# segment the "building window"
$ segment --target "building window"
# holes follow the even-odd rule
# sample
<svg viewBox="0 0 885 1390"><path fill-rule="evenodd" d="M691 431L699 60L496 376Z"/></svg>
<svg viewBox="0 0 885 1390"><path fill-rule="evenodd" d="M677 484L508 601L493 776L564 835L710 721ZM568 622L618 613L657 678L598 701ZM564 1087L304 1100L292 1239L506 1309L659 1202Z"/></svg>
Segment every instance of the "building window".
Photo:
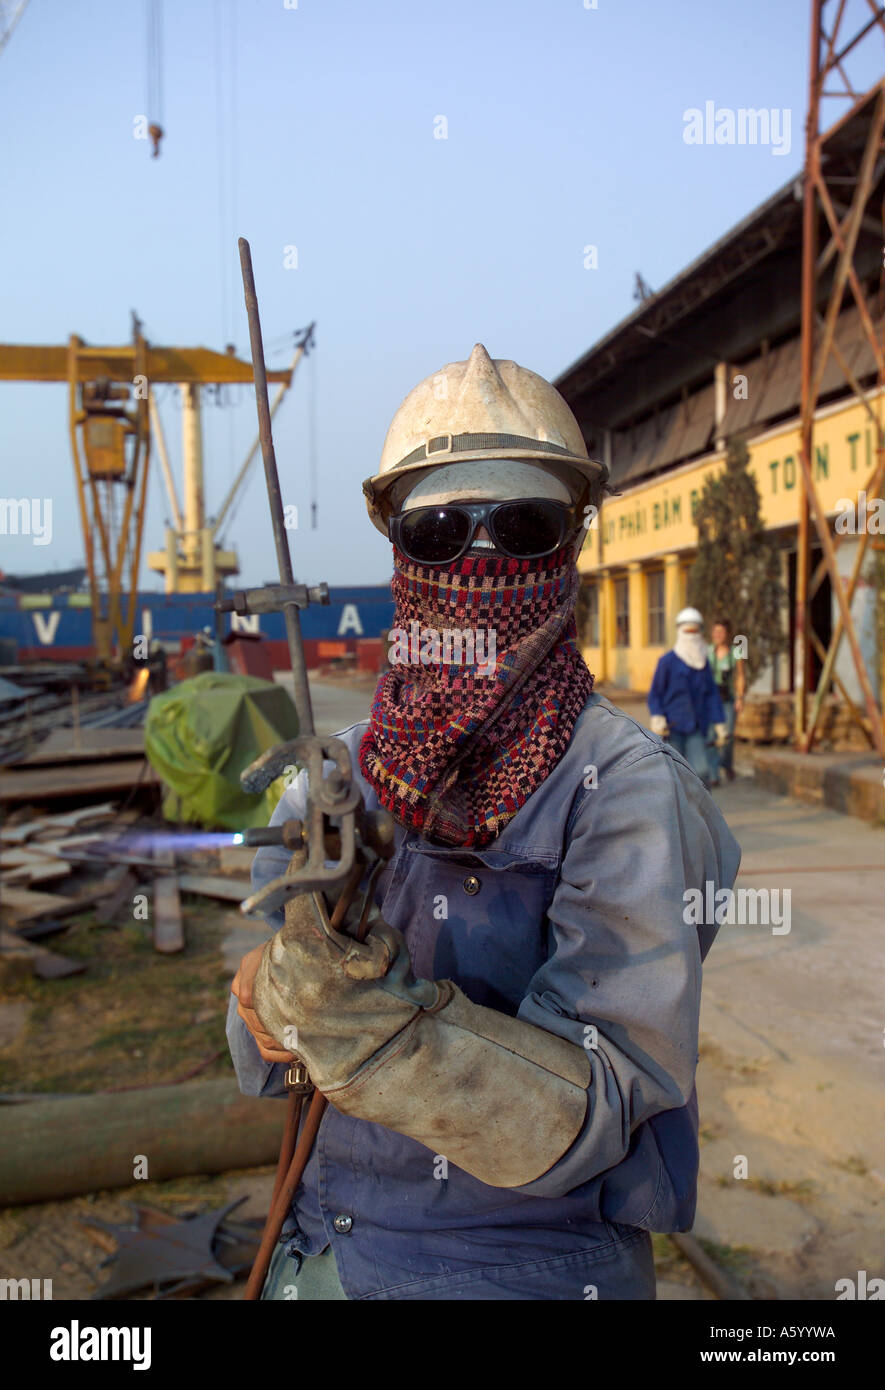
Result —
<svg viewBox="0 0 885 1390"><path fill-rule="evenodd" d="M582 585L579 613L579 635L583 646L597 647L600 645L599 638L599 588L596 582L587 582Z"/></svg>
<svg viewBox="0 0 885 1390"><path fill-rule="evenodd" d="M615 604L615 647L629 647L630 643L629 583L628 578L624 577L614 580Z"/></svg>
<svg viewBox="0 0 885 1390"><path fill-rule="evenodd" d="M654 570L647 573L646 578L647 611L648 619L648 644L653 646L664 645L666 640L665 595L664 570Z"/></svg>

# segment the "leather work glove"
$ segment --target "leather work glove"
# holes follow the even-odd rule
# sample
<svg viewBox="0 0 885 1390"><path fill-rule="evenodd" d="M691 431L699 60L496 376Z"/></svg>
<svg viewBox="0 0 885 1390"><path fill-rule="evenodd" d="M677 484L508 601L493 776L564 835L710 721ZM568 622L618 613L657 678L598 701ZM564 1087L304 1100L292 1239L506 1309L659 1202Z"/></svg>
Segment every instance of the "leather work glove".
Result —
<svg viewBox="0 0 885 1390"><path fill-rule="evenodd" d="M662 738L666 738L669 734L669 727L666 717L662 715L652 715L650 721L651 731Z"/></svg>
<svg viewBox="0 0 885 1390"><path fill-rule="evenodd" d="M339 951L322 930L309 895L299 895L287 903L285 925L265 946L252 988L252 1004L264 1030L305 1062L316 1086L338 1110L411 1137L491 1186L518 1187L542 1175L568 1150L583 1126L592 1069L585 1049L536 1026L472 1003L452 981L415 980L405 939L373 909L367 941Z"/></svg>
<svg viewBox="0 0 885 1390"><path fill-rule="evenodd" d="M728 727L726 723L718 723L714 725L715 745L718 748L724 747L729 742Z"/></svg>

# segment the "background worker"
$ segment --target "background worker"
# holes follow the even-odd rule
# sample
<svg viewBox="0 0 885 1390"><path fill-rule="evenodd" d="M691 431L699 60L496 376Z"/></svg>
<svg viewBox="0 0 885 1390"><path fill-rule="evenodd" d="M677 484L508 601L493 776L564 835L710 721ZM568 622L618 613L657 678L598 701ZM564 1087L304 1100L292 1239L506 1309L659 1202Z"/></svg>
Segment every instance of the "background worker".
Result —
<svg viewBox="0 0 885 1390"><path fill-rule="evenodd" d="M650 1231L688 1230L694 1219L698 1154L695 1088L701 965L716 933L716 924L685 928L686 889L732 885L741 855L715 804L681 758L597 694L577 646L574 613L585 504L598 502L605 470L589 458L578 425L560 395L543 379L476 346L471 357L427 378L405 399L388 432L378 473L365 486L371 519L393 541L395 626L495 634L496 659L489 669L442 659L395 665L380 678L369 718L342 733L367 810L383 806L395 819L395 853L377 880L369 941L372 968L334 951L303 894L270 920L278 934L244 958L233 985L227 1032L241 1088L247 1095L280 1096L293 1047L329 1103L265 1284L264 1297L412 1299L651 1299L655 1286ZM286 851L267 847L256 855L252 882L259 887L287 868ZM272 823L305 814L304 774L283 795Z"/></svg>
<svg viewBox="0 0 885 1390"><path fill-rule="evenodd" d="M652 731L667 740L684 758L708 787L716 781L715 763L710 759L707 743L708 730L712 728L714 737L721 745L727 737L725 715L708 660L707 647L702 634L703 618L696 608L685 608L676 617L677 638L673 648L662 656L657 663L648 698Z"/></svg>
<svg viewBox="0 0 885 1390"><path fill-rule="evenodd" d="M708 658L723 709L727 731L727 741L720 747L714 741L714 729L708 730L708 746L713 776L713 786L718 784L720 772L724 772L729 781L733 781L735 776L733 768L734 734L736 719L743 709L746 683L744 666L735 653L731 641L730 625L719 618L712 626Z"/></svg>

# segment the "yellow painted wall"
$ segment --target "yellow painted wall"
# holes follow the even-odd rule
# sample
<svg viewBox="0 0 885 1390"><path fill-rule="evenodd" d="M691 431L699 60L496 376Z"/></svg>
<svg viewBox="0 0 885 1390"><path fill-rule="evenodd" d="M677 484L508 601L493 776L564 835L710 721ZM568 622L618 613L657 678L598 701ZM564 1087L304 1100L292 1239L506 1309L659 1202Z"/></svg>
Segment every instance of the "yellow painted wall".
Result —
<svg viewBox="0 0 885 1390"><path fill-rule="evenodd" d="M638 690L648 690L658 658L667 647L646 645L647 601L641 568L644 561L665 562L668 635L672 633L676 614L685 602L685 577L682 561L690 559L698 540L693 515L706 478L722 470L725 454L720 452L605 500L577 564L585 580L600 575L600 646L583 648L586 661L599 680ZM813 476L823 508L830 516L836 513L840 499L856 499L858 490L865 487L875 464L875 431L863 406L853 399L846 405L817 413L815 425ZM769 431L748 442L751 472L755 475L760 495L761 513L767 530L797 525L800 490L799 425L797 421L777 431ZM630 649L615 648L613 572L629 576L631 596ZM880 392L871 399L880 419L884 397Z"/></svg>

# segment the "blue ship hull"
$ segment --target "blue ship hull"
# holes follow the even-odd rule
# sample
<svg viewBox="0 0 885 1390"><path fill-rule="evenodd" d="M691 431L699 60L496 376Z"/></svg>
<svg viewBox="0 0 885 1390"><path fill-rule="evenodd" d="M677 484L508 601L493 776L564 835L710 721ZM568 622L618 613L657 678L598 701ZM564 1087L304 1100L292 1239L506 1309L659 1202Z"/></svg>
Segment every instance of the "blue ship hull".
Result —
<svg viewBox="0 0 885 1390"><path fill-rule="evenodd" d="M0 596L0 638L6 651L13 642L18 650L5 660L61 659L68 660L88 659L91 655L91 612L87 595L78 594L8 594ZM309 664L335 654L331 647L351 650L364 641L376 642L392 623L393 606L389 585L331 589L329 605L311 605L301 613L301 624ZM215 632L214 594L167 595L149 591L138 595L135 631L159 640L172 652L187 644L205 627ZM276 655L278 644L285 644L284 620L280 612L243 619L225 615L225 628L260 632L268 640Z"/></svg>

